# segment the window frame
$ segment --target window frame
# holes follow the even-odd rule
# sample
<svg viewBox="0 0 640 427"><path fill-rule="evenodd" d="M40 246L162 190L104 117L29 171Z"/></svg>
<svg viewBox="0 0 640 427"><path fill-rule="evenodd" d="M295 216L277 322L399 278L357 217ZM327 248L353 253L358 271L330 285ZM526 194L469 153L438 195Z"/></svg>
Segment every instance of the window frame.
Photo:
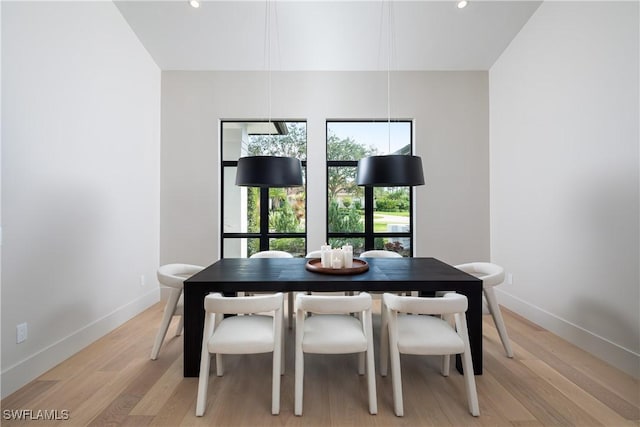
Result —
<svg viewBox="0 0 640 427"><path fill-rule="evenodd" d="M374 187L364 185L364 232L330 232L329 219L329 210L330 204L328 190L325 199L325 211L326 241L329 242L331 238L355 238L364 239L364 251L375 250L375 240L378 238L408 238L410 246L408 257L412 257L414 253L414 192L412 187L409 187L409 232L375 232L374 212ZM329 125L335 123L409 123L409 135L410 153L413 153L413 130L414 124L412 119L327 119L325 122L325 155L326 163L325 167L326 185L327 190L329 186L329 171L331 167L352 167L357 168L358 160L328 160L328 147ZM390 154L392 153L386 153L380 155Z"/></svg>
<svg viewBox="0 0 640 427"><path fill-rule="evenodd" d="M281 187L259 188L259 218L260 216L259 226L260 232L225 232L224 228L225 202L225 168L237 168L238 164L238 160L224 160L224 139L223 133L225 123L264 123L269 122L266 120L254 119L225 119L219 121L220 149L220 189L219 193L220 207L220 258L225 258L224 249L225 239L259 239L259 251L263 251L270 250L270 243L271 239L293 238L304 238L304 251L306 254L308 241L308 229L307 218L308 209L307 182L308 178L307 173L307 159L301 161L303 172L303 176L307 177L304 181L303 185L305 196L304 204L305 214L305 232L269 232L269 189ZM306 136L305 145L305 152L308 147L307 120L295 119L272 119L271 122L281 122L304 123Z"/></svg>

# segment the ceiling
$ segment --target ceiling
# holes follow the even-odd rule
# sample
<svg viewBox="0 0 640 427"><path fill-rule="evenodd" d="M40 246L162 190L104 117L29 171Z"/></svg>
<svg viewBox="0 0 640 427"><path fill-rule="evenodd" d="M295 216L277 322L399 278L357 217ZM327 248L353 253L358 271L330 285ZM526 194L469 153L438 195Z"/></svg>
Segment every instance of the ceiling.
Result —
<svg viewBox="0 0 640 427"><path fill-rule="evenodd" d="M185 1L135 1L115 1L123 16L162 70L388 70L488 70L539 6L541 1L471 1L465 9L457 9L455 0L439 1L276 1L230 1L202 0L202 6L195 10ZM266 42L270 33L270 49Z"/></svg>

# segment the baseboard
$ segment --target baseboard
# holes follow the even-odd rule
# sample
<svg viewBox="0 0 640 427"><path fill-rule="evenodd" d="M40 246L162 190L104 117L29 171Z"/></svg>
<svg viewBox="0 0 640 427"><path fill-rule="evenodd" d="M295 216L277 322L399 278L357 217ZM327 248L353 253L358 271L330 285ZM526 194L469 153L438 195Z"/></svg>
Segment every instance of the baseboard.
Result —
<svg viewBox="0 0 640 427"><path fill-rule="evenodd" d="M532 322L550 331L611 365L636 378L640 378L640 355L570 322L525 301L500 289L496 288L496 293L501 304Z"/></svg>
<svg viewBox="0 0 640 427"><path fill-rule="evenodd" d="M0 394L2 399L9 395L87 346L116 328L159 301L159 289L155 288L144 295L85 326L23 360L9 367L0 373L1 390Z"/></svg>

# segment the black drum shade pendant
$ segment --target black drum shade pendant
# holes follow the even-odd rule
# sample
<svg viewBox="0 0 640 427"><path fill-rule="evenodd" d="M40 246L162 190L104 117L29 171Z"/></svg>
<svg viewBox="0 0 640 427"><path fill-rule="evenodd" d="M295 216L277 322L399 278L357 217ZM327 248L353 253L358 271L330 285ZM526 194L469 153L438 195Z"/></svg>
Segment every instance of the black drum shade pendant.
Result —
<svg viewBox="0 0 640 427"><path fill-rule="evenodd" d="M236 185L241 186L270 188L303 186L301 161L299 159L291 157L263 156L249 156L239 158L238 161L236 179Z"/></svg>
<svg viewBox="0 0 640 427"><path fill-rule="evenodd" d="M358 161L356 180L356 184L360 186L385 187L408 186L416 186L425 184L421 158L417 156L405 155L386 155L382 156L372 156L363 158Z"/></svg>
<svg viewBox="0 0 640 427"><path fill-rule="evenodd" d="M375 187L396 187L425 185L421 158L417 156L401 154L384 155L365 157L359 160L357 165L356 184L360 186ZM394 33L393 26L391 0L387 0L388 40L387 68L387 115L389 133L388 137L389 145L389 152L391 152L391 80L391 61L393 44L391 38ZM380 37L382 41L382 21L381 19Z"/></svg>

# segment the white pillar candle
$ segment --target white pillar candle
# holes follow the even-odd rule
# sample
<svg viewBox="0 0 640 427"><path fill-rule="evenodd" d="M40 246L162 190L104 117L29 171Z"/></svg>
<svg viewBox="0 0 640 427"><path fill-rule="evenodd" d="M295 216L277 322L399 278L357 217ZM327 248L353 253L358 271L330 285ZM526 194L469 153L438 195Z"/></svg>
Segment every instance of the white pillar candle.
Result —
<svg viewBox="0 0 640 427"><path fill-rule="evenodd" d="M352 268L353 266L353 249L351 245L345 245L343 246L342 247L343 255L344 261L343 259L344 267L347 268Z"/></svg>
<svg viewBox="0 0 640 427"><path fill-rule="evenodd" d="M336 249L332 250L332 268L337 269L339 269L343 267L343 263L344 259L342 251L342 249Z"/></svg>
<svg viewBox="0 0 640 427"><path fill-rule="evenodd" d="M323 268L331 268L332 266L332 249L330 245L321 245L321 264Z"/></svg>

